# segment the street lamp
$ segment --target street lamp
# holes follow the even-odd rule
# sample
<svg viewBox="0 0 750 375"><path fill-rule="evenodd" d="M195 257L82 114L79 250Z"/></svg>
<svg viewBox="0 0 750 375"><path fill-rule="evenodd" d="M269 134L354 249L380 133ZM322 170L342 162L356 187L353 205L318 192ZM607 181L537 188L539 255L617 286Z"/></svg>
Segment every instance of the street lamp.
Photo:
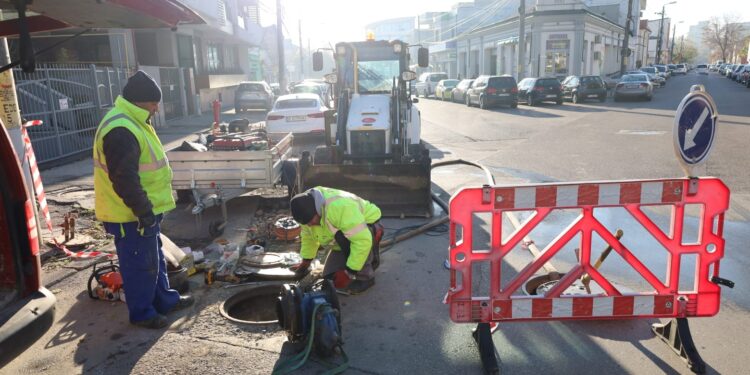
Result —
<svg viewBox="0 0 750 375"><path fill-rule="evenodd" d="M663 25L664 21L665 9L666 5L676 4L676 1L671 1L671 2L663 4L662 10L661 13L655 13L661 15L661 19L660 24L658 41L656 59L655 57L656 63L656 65L660 63L662 43L663 33Z"/></svg>

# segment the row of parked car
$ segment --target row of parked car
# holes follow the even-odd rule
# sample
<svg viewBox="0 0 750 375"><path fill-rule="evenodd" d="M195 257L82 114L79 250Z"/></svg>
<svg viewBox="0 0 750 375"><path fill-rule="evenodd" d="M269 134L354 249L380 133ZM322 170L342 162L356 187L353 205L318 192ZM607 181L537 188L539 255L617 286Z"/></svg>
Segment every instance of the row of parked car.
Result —
<svg viewBox="0 0 750 375"><path fill-rule="evenodd" d="M235 110L237 114L249 110L262 110L266 112L266 129L269 133L322 134L325 129L325 113L331 106L330 86L322 80L314 79L308 79L290 84L288 88L289 94L283 95L271 85L263 81L243 82L239 84L235 92Z"/></svg>
<svg viewBox="0 0 750 375"><path fill-rule="evenodd" d="M750 64L721 64L713 66L709 70L714 70L727 77L728 78L733 80L750 88Z"/></svg>
<svg viewBox="0 0 750 375"><path fill-rule="evenodd" d="M417 96L434 97L441 100L461 103L482 108L505 105L515 109L520 102L533 106L543 102L553 102L560 106L565 99L575 103L591 100L605 101L611 88L615 102L627 97L640 97L648 100L652 100L655 87L664 87L668 78L673 74L686 74L688 68L681 63L671 68L665 65L645 67L637 71L629 71L621 77L603 79L597 75L569 76L562 80L552 77L526 78L518 82L511 76L482 75L474 79L448 79L447 73L423 73L415 85L414 92Z"/></svg>

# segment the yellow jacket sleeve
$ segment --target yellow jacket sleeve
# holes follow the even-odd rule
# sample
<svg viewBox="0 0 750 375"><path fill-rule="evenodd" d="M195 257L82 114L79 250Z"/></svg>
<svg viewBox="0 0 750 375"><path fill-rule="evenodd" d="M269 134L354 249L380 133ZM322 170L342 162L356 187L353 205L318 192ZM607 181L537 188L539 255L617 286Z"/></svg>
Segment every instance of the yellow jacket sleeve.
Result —
<svg viewBox="0 0 750 375"><path fill-rule="evenodd" d="M301 228L300 239L301 237L301 245L300 254L303 259L314 259L320 246L320 245L310 226L306 225L302 225Z"/></svg>
<svg viewBox="0 0 750 375"><path fill-rule="evenodd" d="M327 209L326 218L332 226L341 231L351 243L351 251L346 266L352 270L356 271L360 271L363 267L370 253L372 245L372 235L368 227L364 216L361 211L358 203L349 199L341 199L331 203Z"/></svg>

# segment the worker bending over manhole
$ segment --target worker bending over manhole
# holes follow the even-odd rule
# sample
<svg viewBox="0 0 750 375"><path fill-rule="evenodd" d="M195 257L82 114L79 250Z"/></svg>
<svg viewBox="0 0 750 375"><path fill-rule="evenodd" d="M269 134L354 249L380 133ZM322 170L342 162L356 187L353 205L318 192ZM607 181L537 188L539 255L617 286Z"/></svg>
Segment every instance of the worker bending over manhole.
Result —
<svg viewBox="0 0 750 375"><path fill-rule="evenodd" d="M324 278L332 280L337 291L346 294L360 294L375 284L374 273L380 263L379 244L383 234L383 227L379 222L382 211L374 204L346 191L318 186L292 197L290 205L293 218L302 225L300 254L303 259L299 266L293 267L294 272L305 273L321 246L333 243L333 247L326 259L323 274Z"/></svg>

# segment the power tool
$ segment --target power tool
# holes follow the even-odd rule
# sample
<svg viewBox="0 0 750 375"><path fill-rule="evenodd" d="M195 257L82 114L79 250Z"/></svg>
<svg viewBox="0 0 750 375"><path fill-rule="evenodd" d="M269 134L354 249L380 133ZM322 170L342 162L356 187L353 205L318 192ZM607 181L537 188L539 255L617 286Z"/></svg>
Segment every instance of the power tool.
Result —
<svg viewBox="0 0 750 375"><path fill-rule="evenodd" d="M94 265L87 287L90 298L99 300L112 301L125 301L125 296L123 288L123 280L118 267L120 266L111 261L107 265L101 266Z"/></svg>

